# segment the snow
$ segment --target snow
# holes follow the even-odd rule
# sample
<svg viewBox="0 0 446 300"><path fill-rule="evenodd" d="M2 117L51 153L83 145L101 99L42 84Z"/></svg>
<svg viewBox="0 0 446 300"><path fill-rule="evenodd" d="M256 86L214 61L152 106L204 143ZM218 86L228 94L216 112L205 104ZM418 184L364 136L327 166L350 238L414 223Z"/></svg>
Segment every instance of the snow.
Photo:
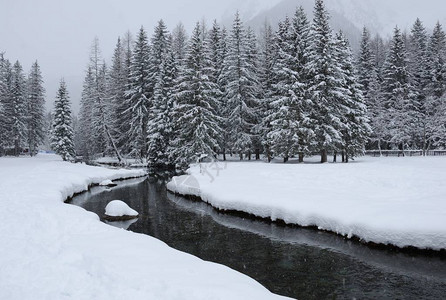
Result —
<svg viewBox="0 0 446 300"><path fill-rule="evenodd" d="M194 165L188 171L190 175L175 177L167 186L169 190L180 194L197 196L218 209L241 211L272 220L282 220L289 224L297 224L303 226L313 226L349 237L356 236L366 242L390 244L400 247L412 246L417 248L446 249L446 186L443 181L446 176L446 157L435 157L377 158L365 157L348 164L317 164L313 163L299 164L269 164L261 162L228 162L224 168L208 164Z"/></svg>
<svg viewBox="0 0 446 300"><path fill-rule="evenodd" d="M105 214L108 216L114 217L131 216L138 216L138 212L129 207L126 203L120 200L114 200L110 202L106 206L105 210Z"/></svg>
<svg viewBox="0 0 446 300"><path fill-rule="evenodd" d="M205 262L193 256L173 249L157 239L110 226L100 222L98 216L81 208L63 203L66 198L104 180L140 176L146 173L141 170L115 170L62 162L57 156L40 154L35 158L0 158L0 232L2 239L0 250L0 299L191 299L278 299L283 298L272 294L257 282L242 274L221 265Z"/></svg>
<svg viewBox="0 0 446 300"><path fill-rule="evenodd" d="M104 180L98 184L101 186L106 186L113 185L113 182L109 179L105 180Z"/></svg>

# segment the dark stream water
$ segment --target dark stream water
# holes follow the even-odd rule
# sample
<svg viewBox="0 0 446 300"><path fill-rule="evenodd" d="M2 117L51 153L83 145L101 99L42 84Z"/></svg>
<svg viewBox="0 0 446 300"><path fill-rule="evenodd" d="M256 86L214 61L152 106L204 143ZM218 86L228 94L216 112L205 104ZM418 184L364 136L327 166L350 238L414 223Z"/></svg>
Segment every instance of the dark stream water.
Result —
<svg viewBox="0 0 446 300"><path fill-rule="evenodd" d="M286 227L218 212L205 203L193 201L167 193L163 183L150 180L121 181L117 187L110 189L96 187L89 191L74 198L72 203L80 206L101 216L107 203L112 200L119 199L124 201L141 214L139 220L112 224L137 232L153 236L163 241L173 248L190 253L205 260L224 264L253 278L275 293L301 299L446 299L446 257L442 254L411 254L389 249L376 249L332 234L310 229Z"/></svg>

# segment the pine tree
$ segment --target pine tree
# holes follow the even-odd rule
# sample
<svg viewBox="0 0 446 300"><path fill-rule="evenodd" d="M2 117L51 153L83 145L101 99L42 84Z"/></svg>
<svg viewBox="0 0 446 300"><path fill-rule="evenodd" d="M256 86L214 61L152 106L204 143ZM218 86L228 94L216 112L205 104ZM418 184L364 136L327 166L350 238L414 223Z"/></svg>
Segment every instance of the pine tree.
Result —
<svg viewBox="0 0 446 300"><path fill-rule="evenodd" d="M26 82L22 67L18 60L13 66L11 76L11 90L9 104L6 111L7 117L10 121L9 134L10 132L9 139L14 149L14 155L17 156L20 154L20 150L26 145L27 135L27 110L26 87Z"/></svg>
<svg viewBox="0 0 446 300"><path fill-rule="evenodd" d="M405 146L409 144L412 139L411 135L414 127L414 113L417 99L410 84L410 77L408 69L407 55L401 31L396 26L389 53L384 66L383 79L383 85L384 107L387 112L386 120L389 128L389 141L403 150Z"/></svg>
<svg viewBox="0 0 446 300"><path fill-rule="evenodd" d="M93 131L93 120L94 98L94 90L95 86L93 72L90 65L87 69L86 75L84 80L79 117L79 130L76 134L79 136L76 139L82 144L76 145L77 149L84 156L84 160L88 161L92 158L95 153L95 145Z"/></svg>
<svg viewBox="0 0 446 300"><path fill-rule="evenodd" d="M110 132L114 140L116 140L118 148L122 151L124 145L122 142L122 138L126 131L125 127L127 123L123 117L125 112L128 108L125 99L125 94L127 82L127 76L124 51L120 38L119 37L113 54L112 63L109 73L108 82L108 96L110 100L111 109L110 112Z"/></svg>
<svg viewBox="0 0 446 300"><path fill-rule="evenodd" d="M92 130L91 134L93 138L94 148L94 154L106 155L109 145L105 128L107 121L107 111L106 111L109 100L106 95L106 75L107 73L105 63L102 59L101 51L99 46L99 42L98 38L95 38L91 47L90 60L90 66L93 78L92 95L90 95L93 103L91 115L92 119Z"/></svg>
<svg viewBox="0 0 446 300"><path fill-rule="evenodd" d="M382 104L381 90L379 83L378 66L375 55L377 53L373 49L373 44L368 30L364 26L363 30L359 53L356 65L356 71L358 79L358 83L361 84L365 103L367 107L367 114L372 130L370 138L372 143L376 144L376 145L381 152L382 149L382 143L387 130L385 124L383 117L384 117L384 110Z"/></svg>
<svg viewBox="0 0 446 300"><path fill-rule="evenodd" d="M266 118L272 127L267 136L271 149L275 156L279 156L284 158L284 162L287 162L289 158L295 155L298 151L297 147L299 142L297 132L299 129L299 100L292 91L292 87L295 83L297 73L293 71L294 57L294 52L292 32L290 20L287 16L285 21L280 23L278 32L276 37L276 46L277 56L273 70L274 77L272 88L272 103L273 112Z"/></svg>
<svg viewBox="0 0 446 300"><path fill-rule="evenodd" d="M55 102L54 107L54 117L52 129L51 146L55 153L61 156L64 161L68 160L75 157L75 154L73 140L73 133L71 111L71 106L67 89L66 85L64 80L62 79L57 93Z"/></svg>
<svg viewBox="0 0 446 300"><path fill-rule="evenodd" d="M221 133L221 129L219 125L219 119L217 115L218 100L215 93L218 87L208 78L214 71L207 52L201 26L198 22L191 37L186 63L179 76L178 83L179 91L175 94L178 102L175 108L174 117L177 135L175 139L172 143L173 151L173 155L178 166L184 167L192 161L196 161L200 159L204 156L212 156L216 155L215 149L218 149L218 141Z"/></svg>
<svg viewBox="0 0 446 300"><path fill-rule="evenodd" d="M336 102L341 84L336 72L336 65L334 55L333 39L329 23L329 17L322 0L316 0L314 12L314 19L311 28L311 44L310 42L307 70L309 79L308 92L308 96L312 104L310 115L311 121L311 129L315 135L313 148L320 150L322 163L327 162L327 151L331 149L336 151L336 145L341 144L342 140L341 130L343 127L339 114L338 102Z"/></svg>
<svg viewBox="0 0 446 300"><path fill-rule="evenodd" d="M415 125L414 123L414 139L418 149L422 148L425 155L428 146L429 134L426 126L428 125L429 114L426 101L427 97L426 93L429 82L428 75L429 70L428 69L429 64L428 55L428 38L426 30L421 21L417 19L412 28L408 50L409 69L411 85L418 95L414 108Z"/></svg>
<svg viewBox="0 0 446 300"><path fill-rule="evenodd" d="M229 139L228 144L232 152L239 153L241 159L243 159L243 154L249 154L252 146L252 139L254 126L256 121L259 103L257 96L257 90L259 85L257 75L251 71L253 70L248 54L248 48L245 30L243 26L238 13L237 12L233 25L228 45L228 51L224 63L224 69L221 76L221 82L225 82L225 91L224 102L228 109L227 130L229 134Z"/></svg>
<svg viewBox="0 0 446 300"><path fill-rule="evenodd" d="M8 89L8 68L9 62L4 58L4 54L0 52L0 156L4 156L7 144L6 142L7 138L7 123L6 108L8 97L9 90Z"/></svg>
<svg viewBox="0 0 446 300"><path fill-rule="evenodd" d="M342 93L337 94L340 111L341 120L343 124L342 132L342 141L340 147L345 155L344 161L349 163L349 159L364 154L366 143L371 130L367 116L367 108L364 100L363 93L354 69L353 56L348 42L341 31L336 36L335 48L336 52L335 56L337 62L338 76L343 80Z"/></svg>
<svg viewBox="0 0 446 300"><path fill-rule="evenodd" d="M127 134L129 138L129 145L131 150L130 155L134 155L142 159L147 158L147 127L149 111L151 106L150 99L152 98L153 90L151 90L150 73L150 48L148 44L147 34L143 28L141 28L135 44L131 64L131 70L128 87L126 93L126 99L129 108L126 112L129 116L129 130Z"/></svg>
<svg viewBox="0 0 446 300"><path fill-rule="evenodd" d="M446 90L446 37L445 33L442 28L441 24L437 22L429 42L428 49L428 74L427 74L429 83L427 87L428 90L427 93L429 96L433 96L437 98L442 97Z"/></svg>
<svg viewBox="0 0 446 300"><path fill-rule="evenodd" d="M173 103L173 85L176 77L175 58L171 48L172 41L170 36L162 19L156 28L152 40L152 48L150 75L154 84L153 89L153 97L151 100L152 106L149 113L147 130L148 152L148 162L150 167L158 169L165 169L170 167L168 148L173 131L171 118Z"/></svg>
<svg viewBox="0 0 446 300"><path fill-rule="evenodd" d="M187 52L187 43L188 39L186 31L183 24L179 23L174 29L172 33L172 51L173 51L177 68L180 68L185 62L185 60Z"/></svg>
<svg viewBox="0 0 446 300"><path fill-rule="evenodd" d="M127 32L123 39L122 46L122 51L123 59L122 57L123 67L123 76L125 79L124 95L124 99L121 104L116 106L117 111L116 114L117 123L119 124L119 132L120 134L117 140L118 147L123 154L127 154L131 152L129 140L128 132L130 132L130 123L131 115L130 104L127 100L127 90L130 84L131 64L133 53L132 49L133 39L130 33L131 32Z"/></svg>
<svg viewBox="0 0 446 300"><path fill-rule="evenodd" d="M28 87L27 91L28 99L28 111L27 128L28 144L30 155L32 156L37 153L37 148L43 143L45 136L45 99L44 97L45 91L43 87L43 80L38 62L36 61L32 66L28 79L27 85Z"/></svg>
<svg viewBox="0 0 446 300"><path fill-rule="evenodd" d="M255 129L260 136L265 153L269 162L272 160L271 142L267 137L268 134L271 130L271 125L268 116L271 114L272 106L271 100L273 91L274 77L274 65L276 60L275 41L275 37L270 24L265 23L260 41L259 68L260 96L259 114L261 117L261 121Z"/></svg>

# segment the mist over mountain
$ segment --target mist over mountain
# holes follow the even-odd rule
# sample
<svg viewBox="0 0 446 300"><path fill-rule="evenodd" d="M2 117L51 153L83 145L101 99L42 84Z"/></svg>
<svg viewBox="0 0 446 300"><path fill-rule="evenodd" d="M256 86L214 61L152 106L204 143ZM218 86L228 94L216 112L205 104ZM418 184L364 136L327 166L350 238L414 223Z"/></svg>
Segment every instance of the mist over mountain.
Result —
<svg viewBox="0 0 446 300"><path fill-rule="evenodd" d="M420 18L428 29L432 29L437 21L446 25L446 1L442 0L427 0L425 1L413 0L328 0L324 2L331 15L331 24L334 31L342 30L349 39L352 46L356 48L359 42L362 29L365 25L370 30L372 34L379 34L385 37L390 37L396 25L404 31L409 31L416 18ZM291 16L294 14L296 7L302 6L306 11L311 20L313 14L314 0L292 0L272 1L268 4L261 0L254 0L250 3L238 8L247 25L257 29L262 27L267 22L274 26L287 15ZM223 18L225 25L230 25L231 15L227 12Z"/></svg>

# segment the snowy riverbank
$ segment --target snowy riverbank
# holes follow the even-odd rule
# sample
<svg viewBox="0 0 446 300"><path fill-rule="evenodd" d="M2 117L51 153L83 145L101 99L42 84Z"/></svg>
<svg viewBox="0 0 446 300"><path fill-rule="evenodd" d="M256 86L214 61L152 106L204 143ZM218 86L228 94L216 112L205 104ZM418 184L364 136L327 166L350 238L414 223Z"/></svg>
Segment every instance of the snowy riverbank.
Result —
<svg viewBox="0 0 446 300"><path fill-rule="evenodd" d="M75 206L64 204L63 200L75 193L83 191L91 184L105 180L140 176L145 173L140 170L113 170L63 162L54 155L41 155L36 158L0 158L0 232L2 239L0 250L0 299L198 299L278 299L283 297L273 295L258 283L244 275L221 265L205 262L193 256L172 249L162 242L148 236L133 233L101 223L96 215Z"/></svg>
<svg viewBox="0 0 446 300"><path fill-rule="evenodd" d="M239 211L274 220L282 220L287 223L305 226L314 226L349 237L356 236L367 242L390 244L400 247L410 246L437 250L446 248L446 157L437 157L375 158L365 157L348 164L269 164L258 162L218 163L218 172L215 165L205 164L193 167L188 171L192 176L175 177L168 185L169 190L180 194L198 196L218 209Z"/></svg>

